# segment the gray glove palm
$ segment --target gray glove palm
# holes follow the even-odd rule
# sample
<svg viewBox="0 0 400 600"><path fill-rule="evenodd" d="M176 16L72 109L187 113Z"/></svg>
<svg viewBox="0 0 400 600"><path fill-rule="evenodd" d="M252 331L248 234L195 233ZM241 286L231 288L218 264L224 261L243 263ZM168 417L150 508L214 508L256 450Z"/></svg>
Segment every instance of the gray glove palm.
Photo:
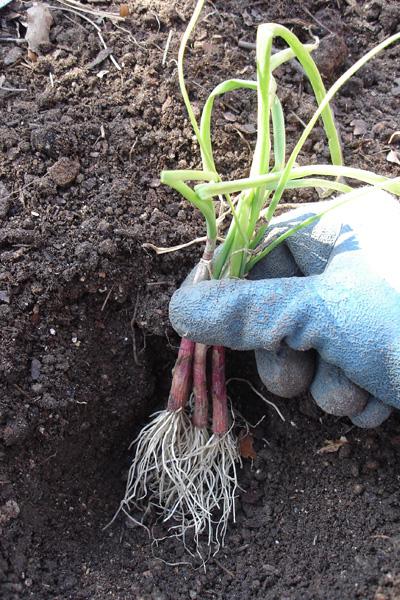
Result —
<svg viewBox="0 0 400 600"><path fill-rule="evenodd" d="M219 344L237 350L255 350L258 369L261 378L269 390L284 397L294 397L309 387L316 402L328 413L349 416L356 425L363 427L376 427L391 413L391 407L400 408L400 271L398 265L400 254L400 204L386 192L367 189L362 197L332 211L317 223L291 237L256 266L251 273L251 280L232 280L212 281L186 286L175 293L170 304L170 321L180 335L208 344ZM304 205L274 221L273 227L281 231L321 211L327 202Z"/></svg>

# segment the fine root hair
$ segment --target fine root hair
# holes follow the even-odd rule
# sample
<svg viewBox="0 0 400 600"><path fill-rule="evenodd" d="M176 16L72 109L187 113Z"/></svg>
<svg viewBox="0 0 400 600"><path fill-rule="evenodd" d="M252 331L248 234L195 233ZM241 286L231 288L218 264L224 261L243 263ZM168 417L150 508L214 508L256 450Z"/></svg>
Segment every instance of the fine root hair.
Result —
<svg viewBox="0 0 400 600"><path fill-rule="evenodd" d="M207 547L206 553L217 552L224 542L230 515L235 521L235 499L237 488L237 464L241 464L237 441L234 437L231 430L223 435L210 434L206 428L200 429L192 425L190 418L183 409L175 412L164 410L153 415L152 421L142 430L134 442L136 453L129 471L125 494L120 506L121 510L137 524L141 524L130 513L135 509L148 510L150 506L155 508L168 528L168 537L173 536L181 539L186 549L204 560L203 542Z"/></svg>
<svg viewBox="0 0 400 600"><path fill-rule="evenodd" d="M179 512L179 522L175 527L176 535L182 539L186 547L190 551L187 545L193 539L197 555L204 559L201 536L204 536L204 542L207 548L207 554L216 553L223 546L230 517L235 521L235 499L238 486L237 477L237 466L241 464L241 460L237 441L230 430L222 436L214 434L210 436L205 429L195 432L196 438L191 459L191 468L187 475L185 495L182 500Z"/></svg>
<svg viewBox="0 0 400 600"><path fill-rule="evenodd" d="M213 546L215 554L223 546L230 517L235 521L235 499L238 486L237 475L237 464L242 465L237 441L231 430L221 436L213 434L206 446L199 466L198 483L198 489L202 489L202 498L204 506L204 523L208 536L208 546Z"/></svg>
<svg viewBox="0 0 400 600"><path fill-rule="evenodd" d="M149 424L143 428L132 444L135 448L135 456L129 471L125 494L120 507L129 510L130 505L137 506L143 504L145 499L161 508L166 515L171 517L175 509L176 504L184 490L184 469L192 448L193 427L189 418L184 410L172 411L164 410L154 414Z"/></svg>

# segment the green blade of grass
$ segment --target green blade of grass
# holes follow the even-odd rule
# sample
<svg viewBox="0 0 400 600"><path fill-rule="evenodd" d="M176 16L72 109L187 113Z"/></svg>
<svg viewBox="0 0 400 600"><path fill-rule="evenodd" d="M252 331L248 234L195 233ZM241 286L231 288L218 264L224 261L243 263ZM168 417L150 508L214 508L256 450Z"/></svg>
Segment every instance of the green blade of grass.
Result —
<svg viewBox="0 0 400 600"><path fill-rule="evenodd" d="M213 159L203 141L197 121L191 104L186 86L184 74L184 60L187 44L193 30L196 25L205 2L205 0L198 0L193 13L181 40L178 53L178 59L177 63L178 67L178 77L180 89L190 121L198 142L200 146L203 158L203 165L206 171L213 171L214 162Z"/></svg>
<svg viewBox="0 0 400 600"><path fill-rule="evenodd" d="M280 200L284 191L287 180L290 178L290 174L296 159L303 146L303 145L313 128L318 119L329 104L329 103L340 88L362 67L370 60L376 56L380 52L388 46L400 40L400 33L397 33L384 40L362 57L343 74L331 87L321 102L318 108L304 130L292 153L282 174L280 183L276 190L273 198L271 202L267 216L267 220L270 220L276 207Z"/></svg>
<svg viewBox="0 0 400 600"><path fill-rule="evenodd" d="M272 33L273 37L281 37L290 47L294 51L296 58L302 66L309 80L319 107L326 96L326 91L321 76L315 63L311 55L297 37L297 36L284 26L272 23L261 25L265 31L265 35ZM343 161L340 141L339 136L331 109L328 102L325 102L319 114L322 119L324 127L328 140L328 144L333 164L342 165Z"/></svg>
<svg viewBox="0 0 400 600"><path fill-rule="evenodd" d="M256 49L257 89L257 139L249 176L254 176L268 173L269 169L271 145L270 126L270 116L272 103L275 96L276 84L271 71L272 33L264 30L262 25L257 28ZM246 260L243 251L248 246L256 223L259 217L259 212L263 204L265 191L262 187L252 189L247 193L243 194L237 209L238 219L247 235L242 235L241 231L237 230L230 252L230 277L242 277Z"/></svg>
<svg viewBox="0 0 400 600"><path fill-rule="evenodd" d="M202 171L197 171L184 170L180 171L163 171L161 174L161 182L164 184L177 191L187 200L202 213L206 221L207 231L207 238L215 242L218 234L216 222L215 209L213 201L201 199L193 189L185 183L185 180L198 180L215 178L215 173L209 173Z"/></svg>
<svg viewBox="0 0 400 600"><path fill-rule="evenodd" d="M323 179L309 177L311 178L307 178L296 180L290 180L287 184L286 189L312 188L315 189L320 188L320 189L337 191L341 193L348 193L352 191L353 187L335 180L334 181ZM268 228L269 224L263 224L258 230L256 234L250 243L249 247L252 249L256 248L264 236ZM266 189L276 189L277 182L266 185ZM262 218L264 210L262 211L260 215Z"/></svg>
<svg viewBox="0 0 400 600"><path fill-rule="evenodd" d="M257 91L257 82L251 80L233 79L229 79L217 85L208 97L203 109L200 124L200 135L204 145L207 149L207 157L213 157L211 134L211 121L214 102L217 97L236 90L245 89ZM271 71L272 71L286 62L295 58L295 53L290 47L271 55L270 64ZM304 45L304 48L308 53L317 48L318 43ZM203 164L205 161L203 157ZM214 164L214 171L216 169Z"/></svg>
<svg viewBox="0 0 400 600"><path fill-rule="evenodd" d="M264 258L279 245L292 235L311 225L321 219L325 215L335 209L345 204L358 198L361 198L365 191L364 188L359 188L349 193L343 198L337 202L332 201L332 205L320 212L306 219L299 224L291 228L282 234L261 251L251 258L246 265L246 274L255 266L255 264ZM399 194L400 192L400 177L392 179L392 183L399 187ZM377 189L384 189L384 182L373 185Z"/></svg>
<svg viewBox="0 0 400 600"><path fill-rule="evenodd" d="M215 182L219 180L218 175L214 171L196 170L190 170L187 169L183 170L168 170L162 171L160 175L160 182L167 185L171 185L171 182L182 181L204 181Z"/></svg>
<svg viewBox="0 0 400 600"><path fill-rule="evenodd" d="M212 158L212 164L209 165L212 169L216 171L215 164L213 158L211 134L211 120L213 107L215 99L219 96L239 89L244 89L257 90L257 82L249 80L232 79L223 82L216 87L207 99L203 109L200 124L200 135L201 137L208 156ZM204 163L203 149L201 148Z"/></svg>
<svg viewBox="0 0 400 600"><path fill-rule="evenodd" d="M273 128L274 156L275 163L273 171L279 171L283 170L285 164L286 146L285 120L282 106L279 98L275 95L274 101L272 105L271 112Z"/></svg>
<svg viewBox="0 0 400 600"><path fill-rule="evenodd" d="M384 176L377 175L370 171L344 166L328 165L312 165L292 168L285 183L285 187L290 180L303 178L316 175L325 176L330 176L338 178L344 177L356 180L373 185L382 182L387 183L386 189L392 189L391 184L392 179ZM270 183L277 182L279 186L283 175L286 171L286 167L283 171L276 172L251 178L247 178L225 182L200 184L195 187L196 193L203 199L208 199L219 194L241 192L264 186ZM393 185L393 192L396 193L397 185Z"/></svg>

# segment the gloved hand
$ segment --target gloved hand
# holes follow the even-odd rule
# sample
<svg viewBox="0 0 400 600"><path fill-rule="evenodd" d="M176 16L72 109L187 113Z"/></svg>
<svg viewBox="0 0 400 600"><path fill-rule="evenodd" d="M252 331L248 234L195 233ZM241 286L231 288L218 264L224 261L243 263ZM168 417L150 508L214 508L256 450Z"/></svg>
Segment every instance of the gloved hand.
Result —
<svg viewBox="0 0 400 600"><path fill-rule="evenodd" d="M330 212L319 221L291 237L256 265L248 280L213 280L185 286L175 292L170 303L170 320L179 335L207 344L216 344L239 350L254 349L260 377L270 391L284 397L296 396L309 388L318 405L331 414L349 416L354 424L361 427L376 427L388 417L393 407L400 408L400 203L388 193L367 188L364 195ZM331 201L303 205L274 220L273 225L281 232L306 218L323 210Z"/></svg>

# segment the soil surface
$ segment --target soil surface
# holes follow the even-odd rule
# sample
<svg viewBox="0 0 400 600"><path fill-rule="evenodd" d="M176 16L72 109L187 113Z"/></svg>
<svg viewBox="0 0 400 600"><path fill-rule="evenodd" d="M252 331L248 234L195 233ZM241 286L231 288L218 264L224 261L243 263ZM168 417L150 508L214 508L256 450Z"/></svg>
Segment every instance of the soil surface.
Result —
<svg viewBox="0 0 400 600"><path fill-rule="evenodd" d="M156 600L210 598L292 600L354 598L384 600L400 598L400 427L396 414L379 430L367 432L352 428L347 420L324 416L307 396L290 402L274 398L286 418L285 423L240 383L229 389L236 407L253 423L266 416L253 432L257 459L244 461L236 523L230 526L224 549L207 563L207 572L192 564L177 541L153 547L144 530L129 526L122 517L103 532L121 499L131 455L127 447L148 415L165 400L178 340L168 322L168 299L199 256L200 246L157 257L144 243L168 246L184 243L204 234L202 220L179 197L158 184L161 169L198 167L199 156L179 93L175 58L180 34L189 18L195 1L130 0L130 16L118 25L94 18L121 71L109 60L93 25L55 1L50 39L35 62L28 61L25 44L0 43L0 86L21 91L0 90L0 529L0 596L6 600L33 599ZM225 78L254 76L254 42L257 23L276 20L292 28L304 41L317 34L322 40L316 57L327 85L375 43L400 29L399 1L278 1L218 0L207 5L186 59L191 97L198 108L214 85ZM334 103L337 120L340 125L346 163L398 176L399 166L386 160L390 135L400 129L400 48L391 48L357 74ZM215 145L220 171L236 176L244 175L255 139L256 111L254 95L234 93L216 106ZM288 64L278 72L291 142L295 141L313 110L312 97L301 73ZM1 37L16 37L15 15L27 8L15 1L0 12ZM326 145L318 128L308 141L300 161L326 160ZM245 371L261 390L250 355L230 355L231 372ZM329 441L343 436L348 440L332 453L317 453ZM286 196L292 202L314 199L306 191ZM112 11L119 7L95 1L90 7Z"/></svg>

